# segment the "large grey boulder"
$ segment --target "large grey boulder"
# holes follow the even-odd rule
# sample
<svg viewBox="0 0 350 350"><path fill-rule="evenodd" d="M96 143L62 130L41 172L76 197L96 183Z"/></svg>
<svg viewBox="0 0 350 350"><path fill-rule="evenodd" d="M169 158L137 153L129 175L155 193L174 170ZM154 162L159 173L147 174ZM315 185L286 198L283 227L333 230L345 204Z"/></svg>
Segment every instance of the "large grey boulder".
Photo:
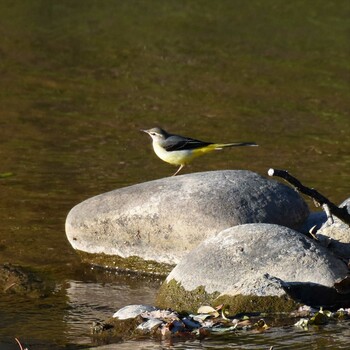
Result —
<svg viewBox="0 0 350 350"><path fill-rule="evenodd" d="M123 258L136 257L161 263L175 264L188 252L198 245L201 241L226 228L240 224L261 222L278 224L294 228L299 227L307 217L309 212L306 204L296 191L280 183L249 171L235 170L225 170L190 174L151 181L119 189L93 197L75 206L68 215L66 222L66 234L73 248L87 253L112 255Z"/></svg>
<svg viewBox="0 0 350 350"><path fill-rule="evenodd" d="M330 303L329 295L323 291L332 288L335 281L345 277L348 272L346 264L337 258L325 248L298 232L282 226L269 224L246 224L227 229L205 240L183 258L167 277L158 297L160 307L179 307L173 293L170 305L165 303L169 295L169 287L172 291L175 285L182 287L181 299L186 300L183 291L192 292L196 290L216 298L217 294L226 295L250 294L257 296L271 292L273 296L281 296L276 292L276 288L267 288L265 275L267 274L282 281L284 288L291 289L291 294L301 299L305 294L310 302L310 293L305 293L309 289L319 285L323 293L313 293L318 298L316 303Z"/></svg>

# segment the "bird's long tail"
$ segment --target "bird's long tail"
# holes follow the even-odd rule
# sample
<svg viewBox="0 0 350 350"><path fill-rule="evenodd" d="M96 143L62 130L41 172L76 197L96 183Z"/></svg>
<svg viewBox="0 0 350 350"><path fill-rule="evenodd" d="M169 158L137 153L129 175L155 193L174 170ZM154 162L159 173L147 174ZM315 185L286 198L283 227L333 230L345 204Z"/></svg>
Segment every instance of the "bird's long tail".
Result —
<svg viewBox="0 0 350 350"><path fill-rule="evenodd" d="M213 144L211 145L213 149L218 150L219 150L226 147L231 147L248 146L259 146L256 143L252 142L236 142L236 143L218 144Z"/></svg>

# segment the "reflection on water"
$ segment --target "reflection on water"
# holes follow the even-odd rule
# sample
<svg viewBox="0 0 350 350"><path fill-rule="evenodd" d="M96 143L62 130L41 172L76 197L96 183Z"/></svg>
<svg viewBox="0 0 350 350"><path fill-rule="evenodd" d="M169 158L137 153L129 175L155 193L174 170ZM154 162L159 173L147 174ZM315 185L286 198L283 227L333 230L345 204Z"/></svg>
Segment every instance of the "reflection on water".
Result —
<svg viewBox="0 0 350 350"><path fill-rule="evenodd" d="M117 310L131 303L138 304L149 304L154 305L154 297L156 292L160 285L160 281L150 279L145 277L129 275L109 276L108 280L103 283L97 282L69 281L67 289L66 289L69 307L69 311L65 318L68 328L67 336L70 341L86 344L91 340L88 334L93 321L100 321L112 316Z"/></svg>
<svg viewBox="0 0 350 350"><path fill-rule="evenodd" d="M61 285L57 285L54 293L47 298L39 299L32 299L7 296L1 300L1 314L0 323L1 341L13 342L15 336L24 342L29 341L37 349L46 349L48 345L59 348L69 344L89 344L93 341L90 336L90 328L93 321L101 321L109 317L120 308L131 303L154 304L154 297L162 281L150 277L122 274L118 275L114 272L104 272L100 270L96 271L87 268L80 271L80 275L85 280L68 280Z"/></svg>
<svg viewBox="0 0 350 350"><path fill-rule="evenodd" d="M216 142L254 140L261 146L253 149L227 150L199 159L187 168L187 172L223 169L248 169L264 175L270 167L287 169L307 185L314 187L338 203L349 196L350 132L349 113L348 2L319 1L316 8L311 2L288 3L275 0L242 2L225 0L213 1L104 1L91 0L61 1L0 1L0 70L1 76L0 107L0 174L12 172L13 176L0 178L0 263L9 262L31 267L56 281L56 292L48 298L36 300L7 296L0 299L0 348L18 349L12 340L16 335L33 349L62 347L67 343L73 348L90 342L88 331L91 321L125 304L140 302L153 303L159 282L107 276L99 271L82 268L79 260L65 238L64 225L66 215L75 204L94 195L127 185L170 175L176 170L157 159L153 153L148 138L138 130L162 125L168 131ZM295 348L302 347L299 333L290 328L259 335L245 335L247 348L257 348L261 342L288 337ZM322 333L340 349L344 328L326 327L317 332L302 333L303 337L322 339ZM214 338L209 341L178 343L173 347L203 348L218 347ZM158 347L153 342L137 344L126 343L122 346ZM224 343L229 349L240 340ZM288 342L284 338L279 347ZM333 336L327 334L332 328Z"/></svg>

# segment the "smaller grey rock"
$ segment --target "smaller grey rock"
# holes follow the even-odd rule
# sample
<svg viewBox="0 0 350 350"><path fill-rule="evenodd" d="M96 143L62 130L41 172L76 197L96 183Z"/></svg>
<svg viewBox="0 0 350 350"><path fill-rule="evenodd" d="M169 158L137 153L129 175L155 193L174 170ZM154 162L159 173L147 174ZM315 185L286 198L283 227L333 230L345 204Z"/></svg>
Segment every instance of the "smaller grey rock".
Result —
<svg viewBox="0 0 350 350"><path fill-rule="evenodd" d="M337 256L346 259L350 259L350 227L346 224L337 220L331 225L325 225L317 232L316 236L318 240Z"/></svg>
<svg viewBox="0 0 350 350"><path fill-rule="evenodd" d="M116 312L113 314L113 318L117 318L120 320L124 320L137 317L138 316L145 312L148 312L157 310L158 309L153 306L147 305L129 305L120 309Z"/></svg>
<svg viewBox="0 0 350 350"><path fill-rule="evenodd" d="M321 245L301 233L282 226L270 224L247 224L229 228L206 240L184 257L168 276L157 297L161 307L172 307L177 304L183 305L175 298L167 298L169 291L175 285L182 289L180 294L182 299L186 293L194 299L207 292L209 298L217 298L217 293L223 294L250 295L257 297L264 297L268 295L279 298L287 293L290 301L289 308L295 301L305 298L313 305L333 305L337 297L334 287L335 280L344 278L348 272L346 264ZM277 279L266 278L267 274ZM260 302L255 298L257 306ZM193 294L197 291L202 294Z"/></svg>
<svg viewBox="0 0 350 350"><path fill-rule="evenodd" d="M203 285L208 293L218 292L223 293L229 286L233 286L238 282L250 276L262 275L266 273L288 282L304 282L315 283L331 287L336 279L346 276L348 270L345 264L336 258L322 246L298 232L282 226L270 224L246 224L229 228L207 239L185 257L172 271L167 278L167 283L173 279L178 282L187 290L192 290Z"/></svg>
<svg viewBox="0 0 350 350"><path fill-rule="evenodd" d="M316 226L316 230L324 229L325 228L331 225L327 222L327 216L325 212L323 211L317 211L319 212L314 212L310 213L308 217L304 223L299 230L301 232L305 234L309 233L310 229ZM347 199L339 205L340 208L345 207L346 207L348 212L350 213L350 198L348 199ZM335 216L333 216L334 223L338 224L343 223L344 227L348 226Z"/></svg>
<svg viewBox="0 0 350 350"><path fill-rule="evenodd" d="M350 259L350 227L345 223L335 216L333 216L334 223L330 224L327 220L327 216L325 212L321 211L322 212L314 212L310 214L305 222L299 231L307 235L312 227L316 226L317 233L315 235L318 240L320 244L327 248L337 256L344 259ZM345 206L350 214L350 197L338 206L341 208Z"/></svg>

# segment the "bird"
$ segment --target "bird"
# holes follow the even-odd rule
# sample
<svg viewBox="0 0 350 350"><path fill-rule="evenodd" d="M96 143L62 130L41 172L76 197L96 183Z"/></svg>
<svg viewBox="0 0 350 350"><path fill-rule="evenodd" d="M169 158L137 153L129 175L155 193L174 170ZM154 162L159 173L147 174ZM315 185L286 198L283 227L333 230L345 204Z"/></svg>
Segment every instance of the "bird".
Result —
<svg viewBox="0 0 350 350"><path fill-rule="evenodd" d="M178 170L172 176L176 176L184 166L190 163L194 158L216 150L220 150L226 147L249 146L259 146L254 142L245 142L223 143L215 143L202 141L195 139L170 133L159 127L155 127L150 129L140 131L147 133L152 139L153 149L157 156L164 161L173 165L179 166Z"/></svg>

